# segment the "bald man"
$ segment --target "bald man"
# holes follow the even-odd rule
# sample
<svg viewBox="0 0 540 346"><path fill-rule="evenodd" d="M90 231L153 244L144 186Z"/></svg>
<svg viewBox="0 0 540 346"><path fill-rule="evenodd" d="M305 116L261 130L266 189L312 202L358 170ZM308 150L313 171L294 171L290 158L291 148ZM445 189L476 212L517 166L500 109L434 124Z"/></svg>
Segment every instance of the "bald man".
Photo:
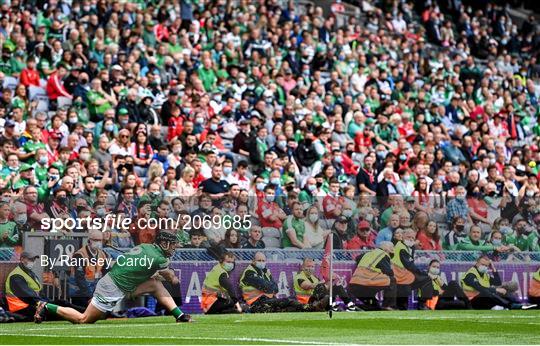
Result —
<svg viewBox="0 0 540 346"><path fill-rule="evenodd" d="M74 304L82 306L86 306L93 294L97 283L109 270L108 265L111 261L108 255L102 250L103 244L103 233L98 230L90 230L87 244L73 254L72 258L77 260L77 266L70 266L69 293ZM97 263L94 265L91 263Z"/></svg>
<svg viewBox="0 0 540 346"><path fill-rule="evenodd" d="M394 252L394 245L388 241L382 241L378 246L378 248L361 255L357 259L357 266L350 280L349 289L350 293L363 301L368 309L379 309L378 303L375 296L380 291L384 291L384 300L382 306L382 310L393 310L396 302L396 282L391 265L391 257Z"/></svg>
<svg viewBox="0 0 540 346"><path fill-rule="evenodd" d="M424 303L433 298L434 291L431 279L426 272L419 269L414 262L414 247L416 243L416 232L409 228L404 231L402 240L396 243L392 260L392 267L397 285L397 305L400 310L408 310L408 298L413 289L421 289L422 295L418 300L418 309L423 310L429 309Z"/></svg>
<svg viewBox="0 0 540 346"><path fill-rule="evenodd" d="M240 279L240 286L244 300L250 307L251 312L259 312L263 313L270 312L284 312L309 311L310 307L307 305L303 305L295 300L288 298L275 298L278 291L278 287L266 265L266 258L265 254L261 252L257 252L254 256L252 263L245 269Z"/></svg>
<svg viewBox="0 0 540 346"><path fill-rule="evenodd" d="M315 273L315 261L310 258L304 258L301 269L293 278L293 284L296 295L296 299L303 304L309 304L314 311L324 311L328 310L329 304L329 288L330 282L326 282L319 280ZM333 298L332 309L337 312L339 308L336 302L336 298L339 296L346 306L347 311L360 311L356 306L343 286L334 284L332 288L332 294Z"/></svg>

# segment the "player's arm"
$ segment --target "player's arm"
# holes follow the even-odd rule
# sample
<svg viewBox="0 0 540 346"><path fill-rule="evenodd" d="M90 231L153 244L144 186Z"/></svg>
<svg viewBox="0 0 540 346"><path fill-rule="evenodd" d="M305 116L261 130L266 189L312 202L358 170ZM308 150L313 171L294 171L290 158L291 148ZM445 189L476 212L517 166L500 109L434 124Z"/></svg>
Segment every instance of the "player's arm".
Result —
<svg viewBox="0 0 540 346"><path fill-rule="evenodd" d="M173 284L175 284L179 283L179 281L173 269L168 268L168 269L161 270L156 273L157 275L164 279L164 281L167 281Z"/></svg>

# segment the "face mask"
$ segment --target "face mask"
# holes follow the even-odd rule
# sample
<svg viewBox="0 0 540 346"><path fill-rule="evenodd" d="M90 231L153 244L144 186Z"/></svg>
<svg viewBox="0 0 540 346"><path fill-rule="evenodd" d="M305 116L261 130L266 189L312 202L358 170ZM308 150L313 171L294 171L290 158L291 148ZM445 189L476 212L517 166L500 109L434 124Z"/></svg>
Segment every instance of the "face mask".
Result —
<svg viewBox="0 0 540 346"><path fill-rule="evenodd" d="M379 151L378 153L377 151L377 156L382 159L384 159L386 157L387 153L384 151Z"/></svg>
<svg viewBox="0 0 540 346"><path fill-rule="evenodd" d="M102 249L102 242L98 241L91 241L90 244L90 248L93 250L98 250Z"/></svg>
<svg viewBox="0 0 540 346"><path fill-rule="evenodd" d="M491 244L492 242L492 245L496 246L500 246L502 243L501 239L492 239Z"/></svg>
<svg viewBox="0 0 540 346"><path fill-rule="evenodd" d="M156 191L152 192L149 194L153 197L158 197L160 194L160 192L154 192Z"/></svg>
<svg viewBox="0 0 540 346"><path fill-rule="evenodd" d="M32 270L35 265L35 261L31 261L33 262L28 262L26 265L27 268L31 270Z"/></svg>
<svg viewBox="0 0 540 346"><path fill-rule="evenodd" d="M40 158L39 156L38 163L41 165L47 165L48 161L48 157L46 156L41 156Z"/></svg>
<svg viewBox="0 0 540 346"><path fill-rule="evenodd" d="M338 156L334 158L334 161L338 163L341 163L342 161L342 157L340 156Z"/></svg>
<svg viewBox="0 0 540 346"><path fill-rule="evenodd" d="M199 124L203 124L204 122L204 118L196 118L196 123Z"/></svg>
<svg viewBox="0 0 540 346"><path fill-rule="evenodd" d="M413 240L404 240L404 244L408 247L413 247L415 245L415 241Z"/></svg>
<svg viewBox="0 0 540 346"><path fill-rule="evenodd" d="M232 172L232 167L224 167L223 169L223 173L226 175L230 175Z"/></svg>
<svg viewBox="0 0 540 346"><path fill-rule="evenodd" d="M431 267L429 270L429 273L436 276L440 274L440 269L435 267Z"/></svg>
<svg viewBox="0 0 540 346"><path fill-rule="evenodd" d="M463 195L460 195L456 196L457 199L461 201L465 200L465 197L467 196Z"/></svg>
<svg viewBox="0 0 540 346"><path fill-rule="evenodd" d="M126 126L128 124L129 120L125 119L121 120L120 119L120 123L122 126Z"/></svg>
<svg viewBox="0 0 540 346"><path fill-rule="evenodd" d="M316 185L311 184L307 186L307 189L312 192L317 189Z"/></svg>
<svg viewBox="0 0 540 346"><path fill-rule="evenodd" d="M309 215L309 219L312 223L316 223L317 222L319 217L318 218L318 214L311 214Z"/></svg>
<svg viewBox="0 0 540 346"><path fill-rule="evenodd" d="M533 197L535 194L536 193L532 190L528 190L527 189L526 194L528 197Z"/></svg>
<svg viewBox="0 0 540 346"><path fill-rule="evenodd" d="M461 232L463 231L465 226L461 224L457 224L459 225L456 225L456 230L460 232Z"/></svg>
<svg viewBox="0 0 540 346"><path fill-rule="evenodd" d="M486 273L488 271L488 267L484 265L479 265L477 268L478 272L482 274Z"/></svg>
<svg viewBox="0 0 540 346"><path fill-rule="evenodd" d="M280 178L273 178L269 181L273 184L279 186L281 182Z"/></svg>
<svg viewBox="0 0 540 346"><path fill-rule="evenodd" d="M82 161L87 161L90 157L90 155L86 153L82 154L79 155L79 156Z"/></svg>
<svg viewBox="0 0 540 346"><path fill-rule="evenodd" d="M265 183L261 182L256 184L256 189L259 191L263 191L266 185Z"/></svg>
<svg viewBox="0 0 540 346"><path fill-rule="evenodd" d="M285 149L287 145L287 142L285 141L278 141L277 146L282 149Z"/></svg>
<svg viewBox="0 0 540 346"><path fill-rule="evenodd" d="M402 154L402 155L399 156L399 159L402 161L406 161L407 159L407 155Z"/></svg>
<svg viewBox="0 0 540 346"><path fill-rule="evenodd" d="M266 262L256 262L255 265L255 267L261 270L265 269L266 267Z"/></svg>
<svg viewBox="0 0 540 346"><path fill-rule="evenodd" d="M318 188L321 188L323 184L322 182L317 182L316 185Z"/></svg>
<svg viewBox="0 0 540 346"><path fill-rule="evenodd" d="M408 176L403 176L403 181L407 182L410 181L410 176L406 175Z"/></svg>
<svg viewBox="0 0 540 346"><path fill-rule="evenodd" d="M105 216L106 214L106 210L104 208L100 208L96 210L96 214L101 217Z"/></svg>
<svg viewBox="0 0 540 346"><path fill-rule="evenodd" d="M15 222L20 225L22 225L26 223L27 221L27 215L25 214L19 214L21 215L17 215L16 219L15 217Z"/></svg>
<svg viewBox="0 0 540 346"><path fill-rule="evenodd" d="M114 125L105 125L105 130L109 132L112 132L114 129Z"/></svg>
<svg viewBox="0 0 540 346"><path fill-rule="evenodd" d="M343 210L343 216L347 217L347 218L352 216L352 210L350 210L346 209L348 210Z"/></svg>
<svg viewBox="0 0 540 346"><path fill-rule="evenodd" d="M507 226L502 226L500 229L501 233L505 234L506 235L512 233L512 231L511 227Z"/></svg>
<svg viewBox="0 0 540 346"><path fill-rule="evenodd" d="M222 266L225 271L230 272L234 269L234 263L230 263L226 262L225 264L224 262Z"/></svg>
<svg viewBox="0 0 540 346"><path fill-rule="evenodd" d="M74 124L78 122L78 118L74 117L76 118L69 118L69 122L70 124Z"/></svg>
<svg viewBox="0 0 540 346"><path fill-rule="evenodd" d="M273 195L266 195L266 197L265 197L268 203L269 202L273 202L275 198L275 196Z"/></svg>
<svg viewBox="0 0 540 346"><path fill-rule="evenodd" d="M245 83L245 79L243 78L239 78L238 80L238 84L241 85L243 85Z"/></svg>
<svg viewBox="0 0 540 346"><path fill-rule="evenodd" d="M214 123L212 124L210 124L210 130L215 131L217 131L218 127L218 125Z"/></svg>

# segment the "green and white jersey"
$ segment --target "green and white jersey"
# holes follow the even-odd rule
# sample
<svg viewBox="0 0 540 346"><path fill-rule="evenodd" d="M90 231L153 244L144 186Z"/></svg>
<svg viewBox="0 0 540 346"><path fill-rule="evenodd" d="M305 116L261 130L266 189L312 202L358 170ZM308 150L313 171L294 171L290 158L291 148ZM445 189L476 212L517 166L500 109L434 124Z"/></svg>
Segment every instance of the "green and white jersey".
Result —
<svg viewBox="0 0 540 346"><path fill-rule="evenodd" d="M169 260L165 255L162 249L158 246L154 244L140 244L132 249L128 252L118 257L109 274L114 283L125 293L132 293L141 284L148 280L159 270L167 269L169 265Z"/></svg>

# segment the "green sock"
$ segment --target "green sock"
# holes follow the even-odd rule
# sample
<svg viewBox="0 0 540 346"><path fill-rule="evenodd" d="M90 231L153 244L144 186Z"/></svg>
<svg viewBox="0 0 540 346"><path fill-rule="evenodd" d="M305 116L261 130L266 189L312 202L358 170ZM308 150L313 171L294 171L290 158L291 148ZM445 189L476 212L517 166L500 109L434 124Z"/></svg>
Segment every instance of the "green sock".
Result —
<svg viewBox="0 0 540 346"><path fill-rule="evenodd" d="M50 304L52 303L47 303L46 306L47 311L54 314L57 314L58 306L59 305Z"/></svg>
<svg viewBox="0 0 540 346"><path fill-rule="evenodd" d="M176 318L177 318L183 314L183 312L177 307L175 307L171 312L172 315Z"/></svg>

